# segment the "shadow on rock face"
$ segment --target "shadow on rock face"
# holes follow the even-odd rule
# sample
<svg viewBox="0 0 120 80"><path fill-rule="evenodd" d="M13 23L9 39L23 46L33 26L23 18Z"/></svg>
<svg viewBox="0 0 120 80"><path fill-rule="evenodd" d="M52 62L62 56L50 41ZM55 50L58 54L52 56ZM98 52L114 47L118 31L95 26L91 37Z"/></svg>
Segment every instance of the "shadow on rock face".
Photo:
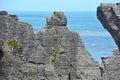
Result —
<svg viewBox="0 0 120 80"><path fill-rule="evenodd" d="M3 56L3 51L1 47L0 50L0 77L2 73L1 70L1 60ZM0 78L1 80L1 76Z"/></svg>
<svg viewBox="0 0 120 80"><path fill-rule="evenodd" d="M1 60L3 56L3 52L1 48L0 49L0 60Z"/></svg>

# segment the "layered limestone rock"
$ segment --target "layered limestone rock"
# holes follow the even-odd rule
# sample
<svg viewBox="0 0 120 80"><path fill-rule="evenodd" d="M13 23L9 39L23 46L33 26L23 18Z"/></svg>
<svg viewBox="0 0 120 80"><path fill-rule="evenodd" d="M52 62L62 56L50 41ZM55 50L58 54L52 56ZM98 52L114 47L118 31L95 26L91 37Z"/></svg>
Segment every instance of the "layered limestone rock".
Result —
<svg viewBox="0 0 120 80"><path fill-rule="evenodd" d="M35 65L35 64L24 61L24 57L25 58L19 51L19 53L16 51L11 50L10 47L9 47L6 45L4 45L3 48L3 53L4 51L3 57L0 63L1 67L0 65L0 79L3 80L47 80L45 76L44 69L44 65Z"/></svg>
<svg viewBox="0 0 120 80"><path fill-rule="evenodd" d="M45 53L46 53L42 46L41 46L40 42L37 38L37 37L33 32L31 25L27 23L19 21L18 20L17 16L13 15L12 16L10 15L5 11L1 11L0 14L0 60L0 79L3 80L36 80L45 80L46 78L44 71L44 64L48 61L47 58L46 56L45 58ZM5 45L7 40L9 40L14 37L18 39L22 45L21 51L19 52L14 52L11 50L6 46L3 45ZM20 58L24 58L22 60L18 59ZM2 47L3 46L5 47ZM18 54L19 53L21 54Z"/></svg>
<svg viewBox="0 0 120 80"><path fill-rule="evenodd" d="M108 30L108 31L112 36L119 48L120 50L120 7L119 3L115 4L100 4L102 5L98 7L97 12L97 16L99 20L100 20L104 27L104 28Z"/></svg>
<svg viewBox="0 0 120 80"><path fill-rule="evenodd" d="M99 64L95 61L87 50L86 50L84 45L81 39L77 33L75 32L69 31L66 26L61 25L57 26L55 21L52 25L51 24L50 26L48 21L47 24L44 28L40 30L38 34L37 34L41 43L42 47L45 49L51 62L50 64L52 64L56 73L57 74L59 79L64 80L100 80L101 72L100 74ZM63 20L60 18L58 23L59 23ZM56 14L61 14L58 12L56 12ZM66 23L66 19L65 21L62 23ZM53 20L49 21L52 22L52 21ZM53 59L51 58L54 57Z"/></svg>
<svg viewBox="0 0 120 80"><path fill-rule="evenodd" d="M113 55L108 57L102 57L103 65L104 65L103 70L102 78L104 78L101 80L119 80L120 78L120 54L119 50L114 50L113 53Z"/></svg>
<svg viewBox="0 0 120 80"><path fill-rule="evenodd" d="M19 21L19 20L16 15L13 15L9 14L5 11L0 11L0 80L100 80L101 78L101 73L99 65L92 57L88 51L86 50L84 45L78 34L75 32L69 31L66 26L67 24L67 20L63 13L64 12L54 12L54 19L52 19L53 15L52 17L47 17L47 25L36 34L34 34L31 25L27 23ZM16 47L10 48L12 47L8 46L12 44L10 42L9 44L6 42L13 39L15 39L15 40L14 44L17 40L21 45L20 49L13 49Z"/></svg>
<svg viewBox="0 0 120 80"><path fill-rule="evenodd" d="M27 58L24 60L29 61L31 61L35 63L44 63L44 59L43 61L39 59L45 58L44 57L45 50L44 52L44 50L39 43L40 43L38 39L37 41L37 37L33 32L31 25L28 23L23 22L19 21L17 21L18 19L16 15L11 15L7 14L7 12L3 11L2 10L0 17L0 38L1 36L0 41L0 46L2 46L6 40L11 38L16 37L23 45L23 49L22 54ZM6 16L5 14L6 13Z"/></svg>
<svg viewBox="0 0 120 80"><path fill-rule="evenodd" d="M65 17L63 12L54 12L54 14L53 15L46 18L47 22L48 25L59 26L66 26L67 25L67 21L66 17Z"/></svg>
<svg viewBox="0 0 120 80"><path fill-rule="evenodd" d="M113 55L108 57L102 57L103 65L103 69L101 69L102 73L102 80L120 80L120 51L119 53L120 47L120 3L116 3L118 4L101 4L97 9L97 16L98 18L101 22L103 24L104 28L108 30L108 31L112 36L118 46L119 50L115 50L113 51Z"/></svg>

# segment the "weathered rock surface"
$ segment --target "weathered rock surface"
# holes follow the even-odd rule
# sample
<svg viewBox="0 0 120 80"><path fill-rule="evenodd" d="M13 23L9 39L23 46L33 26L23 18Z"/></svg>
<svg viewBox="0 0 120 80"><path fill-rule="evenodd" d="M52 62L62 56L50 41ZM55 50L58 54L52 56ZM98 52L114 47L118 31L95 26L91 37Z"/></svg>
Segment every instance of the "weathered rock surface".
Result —
<svg viewBox="0 0 120 80"><path fill-rule="evenodd" d="M63 13L56 12L54 13L55 19L55 20L50 17L50 19L49 20L47 16L47 25L36 34L34 34L31 25L27 23L19 21L16 15L10 15L6 12L1 10L0 15L0 80L100 80L101 78L101 73L99 65L92 57L89 52L87 52L83 43L79 36L76 32L69 31L66 26L67 22L67 21ZM10 49L10 47L6 45L6 41L12 38L15 37L21 42L22 46L21 50L19 51L19 55L14 50Z"/></svg>
<svg viewBox="0 0 120 80"><path fill-rule="evenodd" d="M56 72L59 78L59 79L64 80L100 80L100 76L101 76L100 72L99 65L92 57L87 50L86 50L84 45L78 34L75 32L69 31L66 26L60 26L52 25L51 27L48 25L47 25L42 29L41 29L37 35L38 35L40 41L42 46L46 51L48 55L46 56L48 57L54 54L56 54L56 56L53 62L51 63L54 65L54 69Z"/></svg>
<svg viewBox="0 0 120 80"><path fill-rule="evenodd" d="M120 47L120 3L116 3L118 4L102 4L98 7L97 12L97 16L99 20L100 20L104 27L104 28L108 30L108 31L112 36L118 46L119 50L115 50L113 51L113 55L108 57L102 57L103 65L103 70L101 67L102 75L102 80L120 80L120 51L119 53Z"/></svg>
<svg viewBox="0 0 120 80"><path fill-rule="evenodd" d="M47 25L60 26L66 26L67 25L67 21L66 17L65 17L63 12L53 12L55 13L51 16L46 18L47 22Z"/></svg>
<svg viewBox="0 0 120 80"><path fill-rule="evenodd" d="M103 72L102 76L103 80L119 80L120 78L120 54L119 50L114 50L113 52L113 56L106 57L102 57L103 65L104 65Z"/></svg>
<svg viewBox="0 0 120 80"><path fill-rule="evenodd" d="M59 78L63 80L86 80L99 79L100 77L100 72L98 63L94 61L90 54L86 51L84 46L79 37L77 33L69 31L65 26L53 26L53 28L49 29L43 29L39 31L38 35L41 41L42 45L45 49L48 55L46 56L48 57L55 53L57 54L56 58L55 58L54 62L50 62L54 65L54 68Z"/></svg>
<svg viewBox="0 0 120 80"><path fill-rule="evenodd" d="M0 11L0 15L6 15L9 14L5 11Z"/></svg>
<svg viewBox="0 0 120 80"><path fill-rule="evenodd" d="M112 36L119 48L120 50L120 7L119 3L115 4L100 4L102 5L98 7L97 12L97 16L99 20L100 20L104 27L104 28L108 30L108 31Z"/></svg>
<svg viewBox="0 0 120 80"><path fill-rule="evenodd" d="M45 57L45 51L41 45L39 40L38 40L36 35L34 35L31 25L27 23L18 21L16 19L18 18L15 16L10 17L12 16L6 13L8 12L3 12L2 10L0 17L0 48L3 46L4 46L6 40L10 39L14 37L16 37L22 44L22 49L20 53L23 55L24 59L24 61L20 60L18 59L20 58L16 58L15 53L10 50L5 46L4 48L0 49L0 58L1 59L0 66L0 80L31 80L29 79L36 80L42 80L41 78L47 79L46 78L44 74L44 65L47 59L47 57ZM31 69L36 69L32 71L34 72L31 72ZM29 71L30 68L30 73Z"/></svg>

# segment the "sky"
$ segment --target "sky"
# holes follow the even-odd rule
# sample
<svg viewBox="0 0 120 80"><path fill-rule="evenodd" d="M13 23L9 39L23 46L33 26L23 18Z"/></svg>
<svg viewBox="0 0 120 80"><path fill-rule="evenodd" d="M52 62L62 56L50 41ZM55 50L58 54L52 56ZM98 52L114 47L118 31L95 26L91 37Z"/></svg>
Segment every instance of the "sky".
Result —
<svg viewBox="0 0 120 80"><path fill-rule="evenodd" d="M0 10L15 11L96 11L98 5L99 7L100 3L116 3L120 2L120 0L0 0Z"/></svg>

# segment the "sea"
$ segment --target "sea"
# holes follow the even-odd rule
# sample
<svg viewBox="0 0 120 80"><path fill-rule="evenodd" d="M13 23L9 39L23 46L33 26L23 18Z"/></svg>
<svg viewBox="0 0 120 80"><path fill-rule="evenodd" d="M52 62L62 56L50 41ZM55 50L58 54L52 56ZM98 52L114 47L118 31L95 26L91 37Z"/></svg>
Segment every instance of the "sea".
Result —
<svg viewBox="0 0 120 80"><path fill-rule="evenodd" d="M101 57L110 56L112 55L114 49L118 48L117 47L113 39L109 33L104 28L98 19L97 20L96 12L64 12L64 13L67 18L67 26L69 30L79 33L80 36L86 48L94 58L97 61L101 63L102 61L101 62ZM10 14L16 14L18 17L20 21L29 22L33 27L34 33L37 33L40 29L46 25L46 17L49 16L50 16L54 13L52 12L45 12L39 11L41 12L25 11L9 11Z"/></svg>

